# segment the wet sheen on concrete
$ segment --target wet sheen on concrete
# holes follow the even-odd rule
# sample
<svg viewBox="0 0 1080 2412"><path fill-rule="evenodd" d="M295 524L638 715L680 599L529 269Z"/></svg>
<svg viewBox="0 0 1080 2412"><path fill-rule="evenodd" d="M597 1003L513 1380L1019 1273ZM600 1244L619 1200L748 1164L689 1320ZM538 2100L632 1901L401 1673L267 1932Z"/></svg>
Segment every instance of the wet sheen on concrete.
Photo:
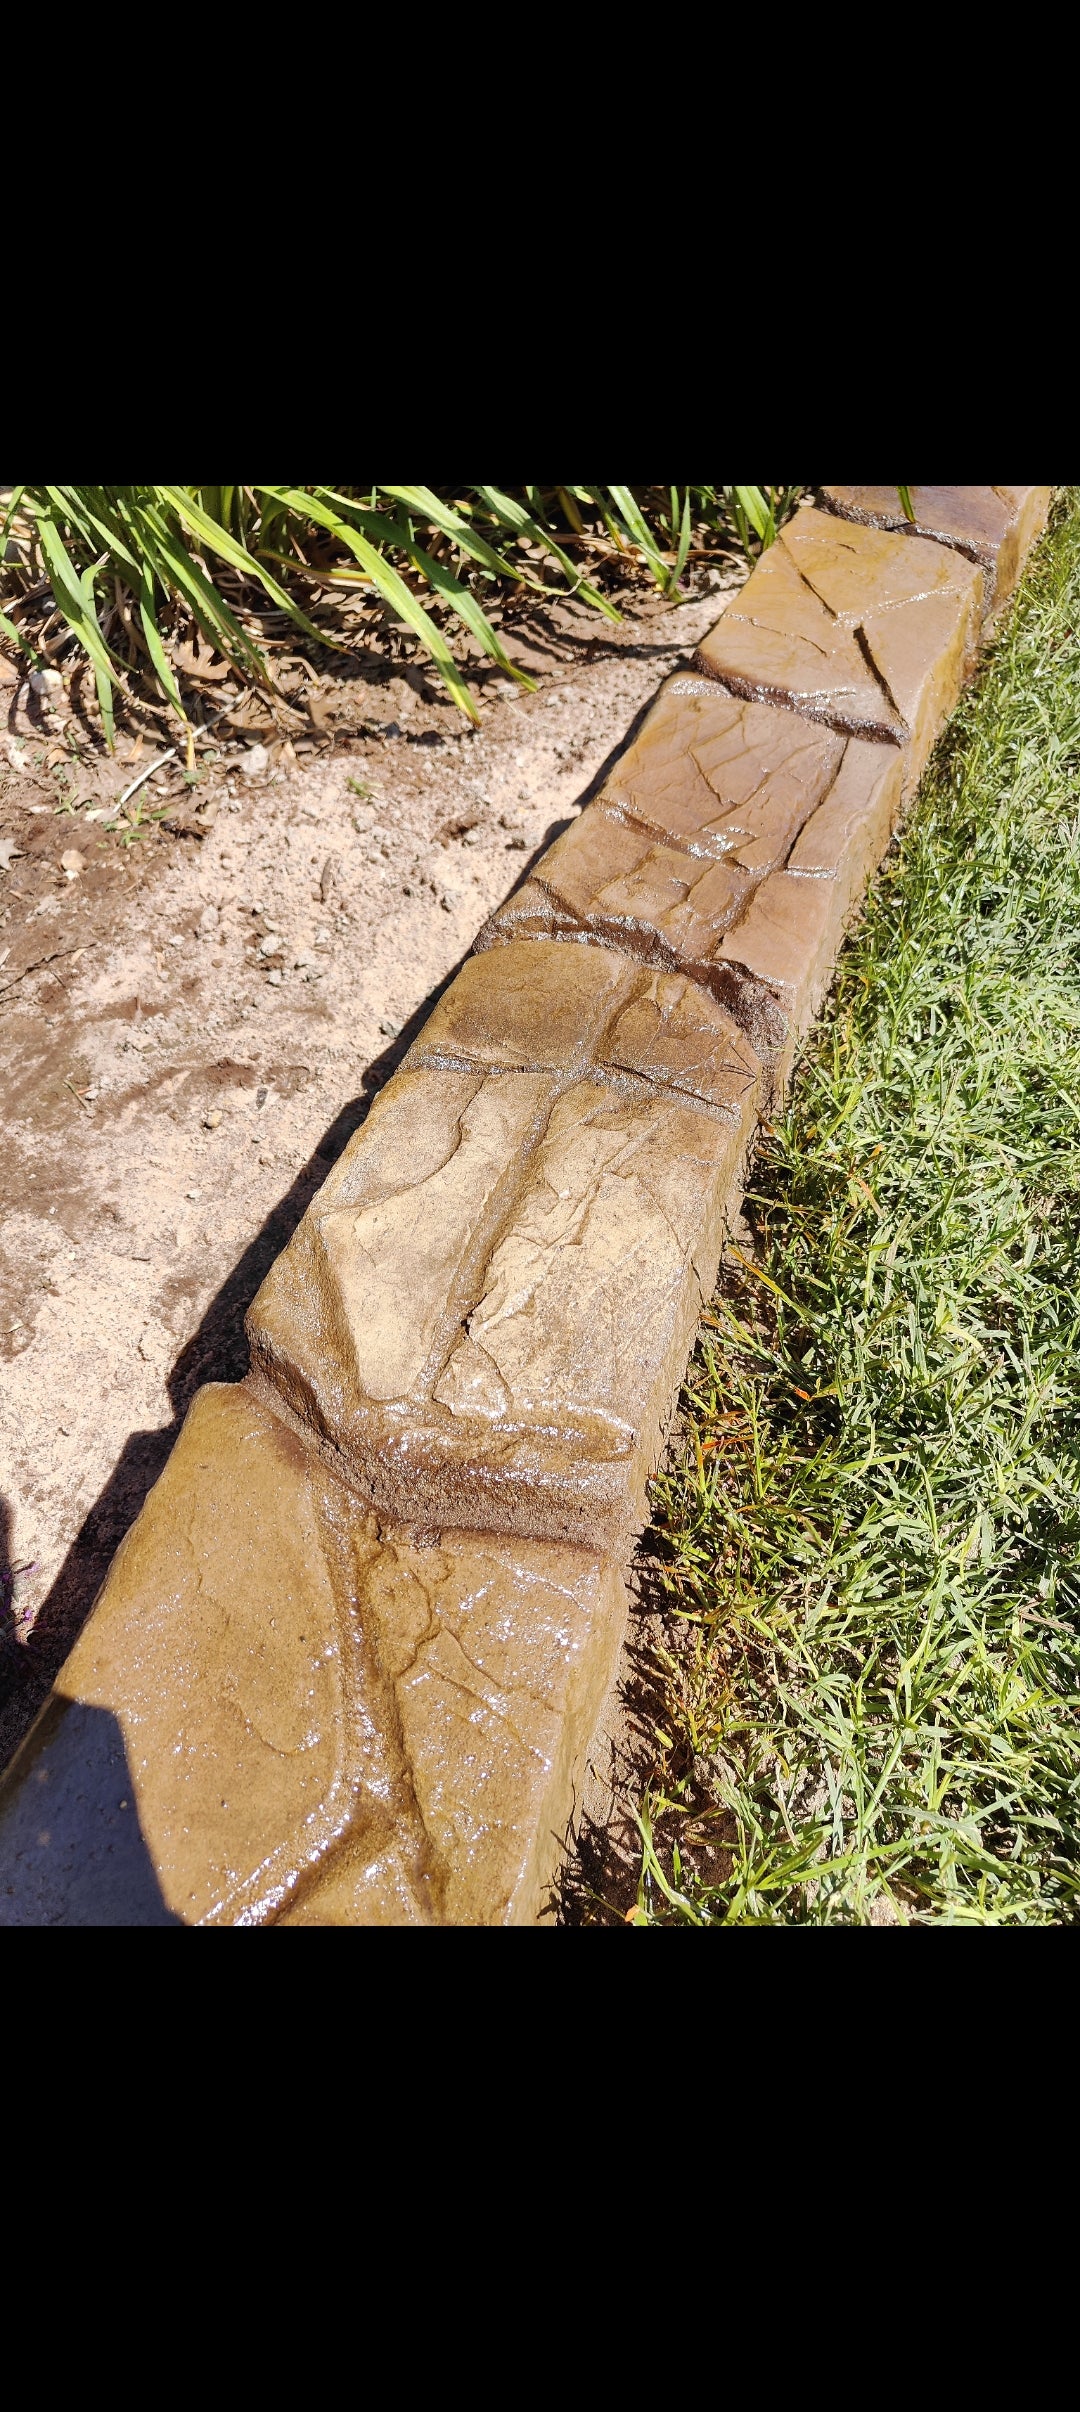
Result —
<svg viewBox="0 0 1080 2412"><path fill-rule="evenodd" d="M913 489L914 527L883 488L828 488L795 515L699 648L693 671L670 678L606 788L490 923L273 1266L249 1313L250 1379L199 1392L169 1463L124 1543L55 1693L0 1790L0 1924L515 1924L542 1917L626 1617L621 1567L632 1544L761 1111L774 1101L829 983L843 933L1050 505L1050 488Z"/></svg>

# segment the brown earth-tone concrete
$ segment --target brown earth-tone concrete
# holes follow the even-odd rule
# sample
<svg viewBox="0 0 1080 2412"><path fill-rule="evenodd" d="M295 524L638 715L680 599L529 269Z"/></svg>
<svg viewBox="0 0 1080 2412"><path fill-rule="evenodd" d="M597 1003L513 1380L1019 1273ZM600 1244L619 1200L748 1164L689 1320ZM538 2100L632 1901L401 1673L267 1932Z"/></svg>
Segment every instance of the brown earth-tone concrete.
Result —
<svg viewBox="0 0 1080 2412"><path fill-rule="evenodd" d="M620 1644L625 1602L617 1572L587 1552L462 1533L428 1546L380 1529L305 1446L242 1387L215 1386L199 1393L168 1465L120 1550L101 1598L50 1705L14 1764L0 1797L0 1924L522 1923L537 1917L573 1804L581 1758Z"/></svg>
<svg viewBox="0 0 1080 2412"><path fill-rule="evenodd" d="M708 965L721 934L742 915L753 885L739 866L707 859L655 841L645 832L593 804L543 858L542 875L529 880L490 921L477 944L483 948L518 938L591 938L599 945L616 946L667 967Z"/></svg>
<svg viewBox="0 0 1080 2412"><path fill-rule="evenodd" d="M782 533L780 542L808 585L840 622L854 630L880 614L904 610L933 598L982 597L970 564L937 543L907 534L900 542L889 532L838 524L835 515L808 506L796 512Z"/></svg>
<svg viewBox="0 0 1080 2412"><path fill-rule="evenodd" d="M567 1073L586 1067L626 981L626 966L616 957L596 949L567 950L551 944L512 947L493 955L475 955L467 960L429 1018L406 1059L406 1067L462 1063L493 1071L521 1069Z"/></svg>
<svg viewBox="0 0 1080 2412"><path fill-rule="evenodd" d="M982 569L946 546L921 538L880 531L810 508L797 512L697 652L698 666L739 693L770 699L839 730L907 745L912 785L973 661L981 620L984 580Z"/></svg>
<svg viewBox="0 0 1080 2412"><path fill-rule="evenodd" d="M380 1095L261 1288L251 1310L250 1328L255 1360L295 1413L332 1441L359 1406L395 1402L403 1414L411 1397L424 1395L471 1300L494 1236L518 1192L521 1162L543 1130L554 1092L546 1075L421 1069L401 1071Z"/></svg>
<svg viewBox="0 0 1080 2412"><path fill-rule="evenodd" d="M805 1032L819 1008L827 988L842 932L842 917L836 885L826 880L802 879L788 870L774 874L758 891L737 936L725 942L734 961L771 991L787 1020L790 1036L773 1071L774 1094L788 1074L795 1040Z"/></svg>
<svg viewBox="0 0 1080 2412"><path fill-rule="evenodd" d="M604 786L602 801L610 811L695 855L737 863L750 877L763 875L781 862L799 827L826 792L840 760L841 742L832 734L785 711L724 692L709 678L681 674L666 681L643 728Z"/></svg>
<svg viewBox="0 0 1080 2412"><path fill-rule="evenodd" d="M457 1427L446 1439L442 1483L476 1506L471 1521L530 1519L530 1529L563 1533L618 1551L643 1513L646 1479L658 1460L671 1397L702 1302L715 1281L728 1187L743 1150L751 1119L723 1121L666 1096L615 1095L593 1081L573 1088L558 1103L516 1211L491 1259L483 1289L433 1394Z"/></svg>
<svg viewBox="0 0 1080 2412"><path fill-rule="evenodd" d="M998 598L1044 513L1044 489L984 489L978 511L927 534L876 526L870 501L845 518L842 490L828 489L829 510L801 509L699 651L703 677L675 677L600 797L492 921L263 1284L248 1317L254 1368L245 1386L204 1392L0 1801L0 1921L87 1923L92 1897L111 1905L101 1922L502 1923L536 1918L622 1627L623 1593L614 1566L637 1525L762 1099L773 1099L827 987L844 929L970 664L986 593ZM993 496L1013 514L996 540Z"/></svg>
<svg viewBox="0 0 1080 2412"><path fill-rule="evenodd" d="M534 875L483 928L476 942L480 951L521 938L587 940L637 956L658 967L684 970L712 991L765 1053L774 1053L784 1036L761 993L734 982L719 946L725 934L738 926L762 877L783 864L799 831L827 796L844 756L845 739L783 710L729 695L707 678L683 676L667 681L644 728L597 802L551 847Z"/></svg>
<svg viewBox="0 0 1080 2412"><path fill-rule="evenodd" d="M727 1121L742 1127L758 1098L761 1075L761 1058L738 1023L693 981L655 971L644 971L627 983L628 999L617 1013L596 1052L597 1068L638 1075L662 1088L683 1093L717 1110Z"/></svg>
<svg viewBox="0 0 1080 2412"><path fill-rule="evenodd" d="M915 521L909 522L902 508L896 486L823 486L817 490L823 508L865 526L931 538L964 554L985 570L987 603L995 613L1014 587L1027 554L1046 521L1053 489L1048 486L914 486L909 490Z"/></svg>
<svg viewBox="0 0 1080 2412"><path fill-rule="evenodd" d="M702 671L719 679L736 694L782 705L835 729L902 744L907 733L902 718L887 696L854 631L839 620L806 584L782 539L764 554L739 597L743 610L725 614L699 647L695 659Z"/></svg>
<svg viewBox="0 0 1080 2412"><path fill-rule="evenodd" d="M774 1105L789 1073L796 1045L821 1006L852 909L887 849L905 794L906 753L871 741L850 740L838 775L827 797L801 831L786 866L757 887L743 920L721 941L720 956L754 999L766 991L775 1001L783 1031L768 1049L757 1043L766 1068L764 1095Z"/></svg>
<svg viewBox="0 0 1080 2412"><path fill-rule="evenodd" d="M802 829L787 860L787 871L798 878L835 883L836 926L841 928L885 853L903 802L907 764L904 753L868 741L850 740L839 773L830 792Z"/></svg>
<svg viewBox="0 0 1080 2412"><path fill-rule="evenodd" d="M261 1288L248 1317L255 1378L267 1403L284 1409L366 1502L427 1528L463 1524L620 1549L643 1512L645 1480L656 1462L678 1358L716 1271L724 1200L754 1122L761 1065L739 1029L700 988L587 949L558 948L561 960L585 954L622 973L618 1006L596 1058L602 1077L575 1081L560 1094L544 1074L405 1069L386 1090ZM406 1150L407 1177L390 1189L399 1147ZM477 963L501 966L503 950Z"/></svg>
<svg viewBox="0 0 1080 2412"><path fill-rule="evenodd" d="M485 925L476 942L481 951L526 938L588 941L640 955L651 964L683 969L722 1005L775 1075L790 1033L766 991L745 966L738 935L763 877L783 867L840 881L839 915L846 913L883 851L911 775L911 747L840 737L790 712L728 696L705 679L670 680L618 778L545 857L536 875ZM537 959L538 989L557 991L560 979L548 944ZM669 844L660 844L654 835L663 814L680 826ZM417 1045L428 1061L441 1007Z"/></svg>
<svg viewBox="0 0 1080 2412"><path fill-rule="evenodd" d="M412 1894L411 1919L430 1917L428 1890L439 1924L532 1924L541 1915L577 1802L588 1742L621 1646L626 1614L626 1594L617 1567L585 1550L455 1531L427 1544L388 1531L369 1567L362 1604L372 1619L382 1676L392 1688L400 1748L431 1867L432 1885ZM287 1924L369 1924L370 1875L362 1832L346 1840L278 1921Z"/></svg>

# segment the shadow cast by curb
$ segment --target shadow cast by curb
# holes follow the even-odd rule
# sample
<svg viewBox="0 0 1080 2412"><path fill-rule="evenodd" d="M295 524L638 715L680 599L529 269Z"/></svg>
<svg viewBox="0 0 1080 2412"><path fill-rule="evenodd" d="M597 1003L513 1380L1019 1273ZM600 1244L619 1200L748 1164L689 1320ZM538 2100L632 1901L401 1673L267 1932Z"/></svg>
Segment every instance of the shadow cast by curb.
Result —
<svg viewBox="0 0 1080 2412"><path fill-rule="evenodd" d="M0 1930L17 1927L178 1927L184 1923L163 1898L153 1858L142 1830L122 1729L112 1711L55 1694L19 1757L18 1776L0 1797Z"/></svg>
<svg viewBox="0 0 1080 2412"><path fill-rule="evenodd" d="M0 1602L5 1607L0 1663L0 1770L7 1764L48 1693L85 1622L116 1550L168 1459L195 1391L210 1381L238 1382L249 1368L244 1318L255 1294L333 1166L365 1118L373 1102L467 957L462 955L428 995L393 1040L366 1068L359 1093L345 1102L290 1185L235 1263L176 1359L166 1384L174 1421L156 1430L131 1432L105 1486L87 1514L22 1646L7 1634L12 1621L8 1595L13 1583L5 1527L0 1523Z"/></svg>

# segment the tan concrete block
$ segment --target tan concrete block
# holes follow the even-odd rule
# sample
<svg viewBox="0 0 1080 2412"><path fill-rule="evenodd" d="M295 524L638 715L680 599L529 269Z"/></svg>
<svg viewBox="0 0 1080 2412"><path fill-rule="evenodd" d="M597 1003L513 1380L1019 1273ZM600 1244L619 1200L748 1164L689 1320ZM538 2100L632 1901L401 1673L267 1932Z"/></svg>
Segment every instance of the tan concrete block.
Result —
<svg viewBox="0 0 1080 2412"><path fill-rule="evenodd" d="M637 738L622 756L606 784L601 801L612 810L696 854L733 861L753 876L763 876L782 861L799 827L826 792L840 760L841 741L830 732L787 711L725 692L711 679L679 673L665 682Z"/></svg>
<svg viewBox="0 0 1080 2412"><path fill-rule="evenodd" d="M900 716L886 696L852 629L840 622L804 580L785 545L780 540L761 556L750 578L697 649L695 664L743 697L787 706L836 730L903 742L907 733Z"/></svg>
<svg viewBox="0 0 1080 2412"><path fill-rule="evenodd" d="M715 1109L728 1121L743 1127L757 1102L761 1079L761 1061L738 1023L694 980L645 969L638 974L627 1001L616 1014L597 1053L597 1066L633 1074L666 1089L679 1091Z"/></svg>
<svg viewBox="0 0 1080 2412"><path fill-rule="evenodd" d="M754 1120L761 1063L733 1018L699 985L591 946L516 944L479 959L444 1001L453 1011L435 1034L442 1067L408 1065L388 1086L262 1286L247 1317L254 1372L267 1403L290 1413L346 1481L383 1513L425 1526L489 1526L602 1546L638 1512L676 1334L694 1313L704 1275L691 1269L701 1240L705 1265L719 1247L717 1211ZM562 1096L553 1074L451 1069L447 1056L499 1045L495 1000L506 995L533 1036L528 978L532 958L546 958L550 995L558 1000L550 960L562 961L593 1018L592 1052L609 1085L583 1079ZM784 1028L770 995L756 983L754 997ZM540 1353L530 1375L523 1354L534 1340ZM520 1359L519 1377L510 1381L508 1349Z"/></svg>
<svg viewBox="0 0 1080 2412"><path fill-rule="evenodd" d="M389 1847L401 1796L393 1739L372 1726L364 1644L353 1602L370 1539L363 1519L313 1456L240 1390L221 1387L199 1393L167 1466L119 1551L97 1605L59 1680L59 1696L15 1764L0 1800L0 1910L30 1923L261 1923L362 1808Z"/></svg>
<svg viewBox="0 0 1080 2412"><path fill-rule="evenodd" d="M993 618L997 617L1001 607L1017 584L1031 550L1046 526L1054 494L1054 486L1002 486L994 490L1013 507L1016 515L1009 541L1004 545L999 556L997 584L993 602Z"/></svg>
<svg viewBox="0 0 1080 2412"><path fill-rule="evenodd" d="M367 1410L425 1395L480 1278L494 1236L517 1193L521 1162L544 1127L554 1090L546 1074L402 1069L381 1094L252 1302L247 1324L255 1365L303 1423L330 1439Z"/></svg>
<svg viewBox="0 0 1080 2412"><path fill-rule="evenodd" d="M463 1534L426 1546L379 1530L306 1447L241 1388L216 1386L199 1393L168 1465L127 1538L50 1704L0 1789L0 1924L523 1923L537 1916L575 1797L583 1753L620 1644L626 1601L616 1569L584 1551Z"/></svg>
<svg viewBox="0 0 1080 2412"><path fill-rule="evenodd" d="M746 918L724 947L742 970L772 993L789 1023L790 1038L774 1068L774 1078L786 1077L795 1038L804 1033L818 1011L826 993L843 933L842 890L839 881L802 877L793 871L777 872L759 888Z"/></svg>
<svg viewBox="0 0 1080 2412"><path fill-rule="evenodd" d="M791 876L837 883L836 902L842 920L849 914L886 852L902 804L906 760L901 750L854 738L848 742L840 772L831 791L803 827L786 865Z"/></svg>
<svg viewBox="0 0 1080 2412"><path fill-rule="evenodd" d="M517 938L593 938L600 947L613 947L673 967L681 963L708 962L722 933L738 919L752 891L752 881L741 868L657 843L647 832L594 805L547 851L533 877L493 916L476 941L481 951Z"/></svg>
<svg viewBox="0 0 1080 2412"><path fill-rule="evenodd" d="M736 933L762 875L785 862L799 831L819 814L845 759L845 738L787 711L729 696L708 680L683 674L671 679L601 802L589 809L544 858L533 877L486 925L476 943L481 951L527 937L593 938L667 970L684 970L718 1001L764 1059L773 1060L786 1043L787 1025L768 990L737 969L721 940ZM662 845L651 835L664 815L680 825L678 844ZM849 772L842 793L842 812L851 814L853 781ZM877 747L876 758L902 763L898 749Z"/></svg>
<svg viewBox="0 0 1080 2412"><path fill-rule="evenodd" d="M427 1547L390 1533L368 1569L364 1603L378 1632L381 1663L392 1684L401 1740L419 1815L432 1849L439 1921L450 1925L529 1924L541 1914L582 1780L585 1755L626 1625L623 1581L610 1561L570 1547L457 1533ZM367 1924L371 1877L361 1845L344 1843L279 1924Z"/></svg>
<svg viewBox="0 0 1080 2412"><path fill-rule="evenodd" d="M719 944L724 934L737 930L758 883L710 865L710 879L740 878L736 912L733 893L723 897L715 914L696 909L708 899L704 884L687 882L683 903L665 908L664 898L653 885L651 896L639 891L640 918L633 927L593 915L585 928L570 920L548 887L532 879L484 926L475 942L479 951L492 950L515 941L556 936L562 944L616 946L616 929L625 946L644 963L673 971L679 968L710 993L745 1034L760 1056L771 1056L783 1042L786 1027L766 991L734 973ZM675 856L686 869L691 858Z"/></svg>
<svg viewBox="0 0 1080 2412"><path fill-rule="evenodd" d="M627 988L625 1028L614 1016L609 1081L578 1081L555 1102L534 1154L514 1159L496 1219L473 1222L461 1195L444 1201L447 1237L414 1276L410 1258L411 1188L396 1199L390 1239L374 1266L371 1221L361 1222L351 1267L348 1210L340 1208L342 1244L333 1255L323 1244L318 1199L263 1286L248 1317L255 1384L319 1446L331 1468L383 1514L427 1530L450 1526L516 1532L617 1550L644 1509L644 1484L701 1300L714 1281L725 1201L753 1121L755 1087L724 1016L713 1034L735 1069L702 1060L709 1000L687 998L685 983L671 978L653 999ZM670 1074L711 1090L711 1110L659 1087L667 1025ZM413 1378L409 1395L389 1395L400 1366ZM492 1076L499 1089L538 1076ZM406 1077L449 1080L475 1076L429 1073ZM614 1059L639 1059L638 1078ZM426 1320L414 1339L418 1305Z"/></svg>
<svg viewBox="0 0 1080 2412"><path fill-rule="evenodd" d="M917 602L950 597L982 599L978 567L940 544L915 535L910 529L901 534L838 522L835 514L806 506L795 513L778 539L802 576L836 618L851 629L864 625L868 615L897 610Z"/></svg>
<svg viewBox="0 0 1080 2412"><path fill-rule="evenodd" d="M982 572L972 569L973 586L966 597L959 594L932 596L896 609L866 614L861 630L883 681L903 715L910 735L904 750L904 794L909 798L914 792L935 741L952 712L975 659L981 611L980 594Z"/></svg>
<svg viewBox="0 0 1080 2412"><path fill-rule="evenodd" d="M861 736L889 739L907 745L909 774L914 782L974 656L981 616L983 573L976 565L940 544L841 521L811 507L797 512L699 649L700 665L744 693L769 694L800 712Z"/></svg>
<svg viewBox="0 0 1080 2412"><path fill-rule="evenodd" d="M533 1531L558 1533L616 1551L645 1511L644 1482L657 1461L674 1387L681 1375L701 1302L713 1287L729 1187L741 1161L749 1126L722 1121L667 1096L619 1098L596 1083L582 1083L559 1101L515 1212L491 1258L480 1297L433 1393L456 1429L438 1436L445 1457L440 1481L468 1510L470 1523L510 1523L527 1514Z"/></svg>
<svg viewBox="0 0 1080 2412"><path fill-rule="evenodd" d="M489 1069L572 1071L586 1067L625 978L625 965L601 946L568 948L543 940L529 945L513 945L469 957L436 1006L405 1060L406 1070L425 1065L473 1065Z"/></svg>
<svg viewBox="0 0 1080 2412"><path fill-rule="evenodd" d="M1053 490L1049 487L916 486L909 489L915 516L913 525L905 518L896 486L824 486L818 491L824 508L865 526L931 538L962 553L984 568L988 607L996 612L1013 589L1027 555L1046 521Z"/></svg>

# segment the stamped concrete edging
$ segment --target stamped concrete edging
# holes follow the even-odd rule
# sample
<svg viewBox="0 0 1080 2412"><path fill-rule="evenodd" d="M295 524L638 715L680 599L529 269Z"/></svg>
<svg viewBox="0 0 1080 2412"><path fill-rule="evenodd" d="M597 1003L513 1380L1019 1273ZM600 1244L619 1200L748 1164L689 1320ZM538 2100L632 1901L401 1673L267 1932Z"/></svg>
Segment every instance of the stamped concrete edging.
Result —
<svg viewBox="0 0 1080 2412"><path fill-rule="evenodd" d="M647 1514L647 1493L761 1112L773 1106L830 980L843 933L1048 512L1051 488L912 488L913 527L889 487L827 487L791 520L700 646L690 671L670 677L607 785L498 913L323 1186L251 1306L249 1378L198 1393L169 1462L119 1551L87 1625L0 1792L0 1923L530 1924L541 1914L576 1800L591 1734L618 1663L627 1604L621 1569Z"/></svg>

